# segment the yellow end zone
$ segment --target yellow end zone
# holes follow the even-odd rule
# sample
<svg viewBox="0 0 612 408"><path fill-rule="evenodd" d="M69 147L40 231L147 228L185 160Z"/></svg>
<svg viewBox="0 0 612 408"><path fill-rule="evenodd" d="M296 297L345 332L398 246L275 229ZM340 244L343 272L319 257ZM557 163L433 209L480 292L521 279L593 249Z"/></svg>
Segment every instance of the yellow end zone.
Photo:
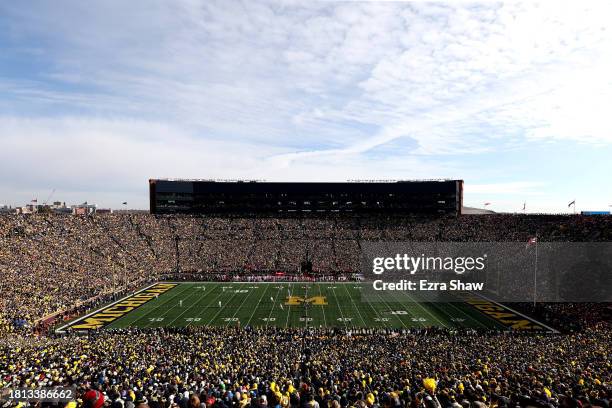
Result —
<svg viewBox="0 0 612 408"><path fill-rule="evenodd" d="M498 303L479 296L466 296L461 299L471 305L486 315L500 323L509 329L521 331L532 331L536 332L549 331L555 332L557 331L507 307Z"/></svg>
<svg viewBox="0 0 612 408"><path fill-rule="evenodd" d="M58 329L57 332L62 332L68 329L80 331L87 331L101 328L122 317L130 312L155 298L179 285L174 283L158 283L141 290L136 293L74 321Z"/></svg>

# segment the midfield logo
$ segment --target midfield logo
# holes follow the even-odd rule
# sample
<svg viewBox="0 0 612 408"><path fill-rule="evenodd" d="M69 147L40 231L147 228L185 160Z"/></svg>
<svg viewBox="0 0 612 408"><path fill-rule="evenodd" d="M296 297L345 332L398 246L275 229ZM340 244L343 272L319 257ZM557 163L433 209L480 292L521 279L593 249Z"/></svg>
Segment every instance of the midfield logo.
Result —
<svg viewBox="0 0 612 408"><path fill-rule="evenodd" d="M325 296L314 296L309 298L305 298L297 296L288 296L285 305L291 305L295 306L303 304L322 305L326 305L328 304L327 300Z"/></svg>

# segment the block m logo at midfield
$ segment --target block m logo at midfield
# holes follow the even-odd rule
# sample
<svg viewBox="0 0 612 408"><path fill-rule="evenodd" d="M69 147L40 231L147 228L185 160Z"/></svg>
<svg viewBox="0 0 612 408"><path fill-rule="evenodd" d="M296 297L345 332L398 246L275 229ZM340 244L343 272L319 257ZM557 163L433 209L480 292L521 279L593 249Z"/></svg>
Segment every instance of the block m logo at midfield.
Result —
<svg viewBox="0 0 612 408"><path fill-rule="evenodd" d="M307 298L296 296L288 296L285 305L290 305L296 306L305 304L318 305L326 305L328 304L327 300L325 296L315 296Z"/></svg>

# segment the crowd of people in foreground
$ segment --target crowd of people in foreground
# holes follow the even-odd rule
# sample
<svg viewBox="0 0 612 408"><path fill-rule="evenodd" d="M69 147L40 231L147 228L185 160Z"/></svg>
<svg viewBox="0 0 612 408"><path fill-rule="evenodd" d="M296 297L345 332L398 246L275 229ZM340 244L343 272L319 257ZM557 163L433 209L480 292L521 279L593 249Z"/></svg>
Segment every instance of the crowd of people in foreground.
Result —
<svg viewBox="0 0 612 408"><path fill-rule="evenodd" d="M0 387L48 387L58 385L77 387L80 398L77 402L86 406L211 408L286 407L322 408L359 407L469 408L534 406L573 408L608 407L612 393L612 342L609 324L601 323L581 332L570 335L501 333L420 329L415 331L303 329L207 328L168 329L136 329L95 332L85 336L72 334L56 338L4 339L0 345ZM100 392L85 396L86 389Z"/></svg>
<svg viewBox="0 0 612 408"><path fill-rule="evenodd" d="M74 308L79 311L109 299L120 289L130 291L156 280L163 274L188 275L194 279L207 279L214 274L265 272L297 272L305 259L311 260L314 274L331 276L359 272L361 244L366 241L510 241L525 242L536 233L542 241L612 241L612 217L559 216L494 214L453 217L401 216L388 215L295 217L291 218L273 217L156 216L145 214L108 214L92 216L78 216L54 214L12 215L5 214L0 217L0 336L21 327L31 327L42 318Z"/></svg>

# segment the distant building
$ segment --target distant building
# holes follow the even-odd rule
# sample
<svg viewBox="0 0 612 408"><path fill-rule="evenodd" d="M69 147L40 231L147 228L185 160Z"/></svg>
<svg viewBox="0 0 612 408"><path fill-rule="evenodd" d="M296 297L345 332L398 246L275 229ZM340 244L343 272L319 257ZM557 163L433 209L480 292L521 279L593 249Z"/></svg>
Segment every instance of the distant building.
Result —
<svg viewBox="0 0 612 408"><path fill-rule="evenodd" d="M21 207L17 207L14 211L18 214L29 214L36 213L38 210L38 206L34 204L28 204Z"/></svg>
<svg viewBox="0 0 612 408"><path fill-rule="evenodd" d="M72 211L72 214L77 215L91 215L96 213L97 207L95 204L89 204L86 202L82 203L84 204L74 205L71 206Z"/></svg>
<svg viewBox="0 0 612 408"><path fill-rule="evenodd" d="M69 207L67 207L65 202L61 202L57 201L50 205L49 208L50 210L55 213L59 213L68 214L72 213L72 209Z"/></svg>
<svg viewBox="0 0 612 408"><path fill-rule="evenodd" d="M65 202L56 201L51 204L37 204L37 200L32 200L32 202L23 206L14 208L4 205L0 205L0 213L13 213L22 214L45 213L84 215L90 215L98 213L110 213L114 212L110 208L98 209L96 204L89 204L86 202L77 205L67 206Z"/></svg>
<svg viewBox="0 0 612 408"><path fill-rule="evenodd" d="M150 213L155 214L173 214L177 213L198 214L272 214L363 213L461 215L463 199L463 180L418 180L414 181L400 180L364 180L344 182L274 182L218 180L165 180L151 179L149 183L150 199Z"/></svg>

